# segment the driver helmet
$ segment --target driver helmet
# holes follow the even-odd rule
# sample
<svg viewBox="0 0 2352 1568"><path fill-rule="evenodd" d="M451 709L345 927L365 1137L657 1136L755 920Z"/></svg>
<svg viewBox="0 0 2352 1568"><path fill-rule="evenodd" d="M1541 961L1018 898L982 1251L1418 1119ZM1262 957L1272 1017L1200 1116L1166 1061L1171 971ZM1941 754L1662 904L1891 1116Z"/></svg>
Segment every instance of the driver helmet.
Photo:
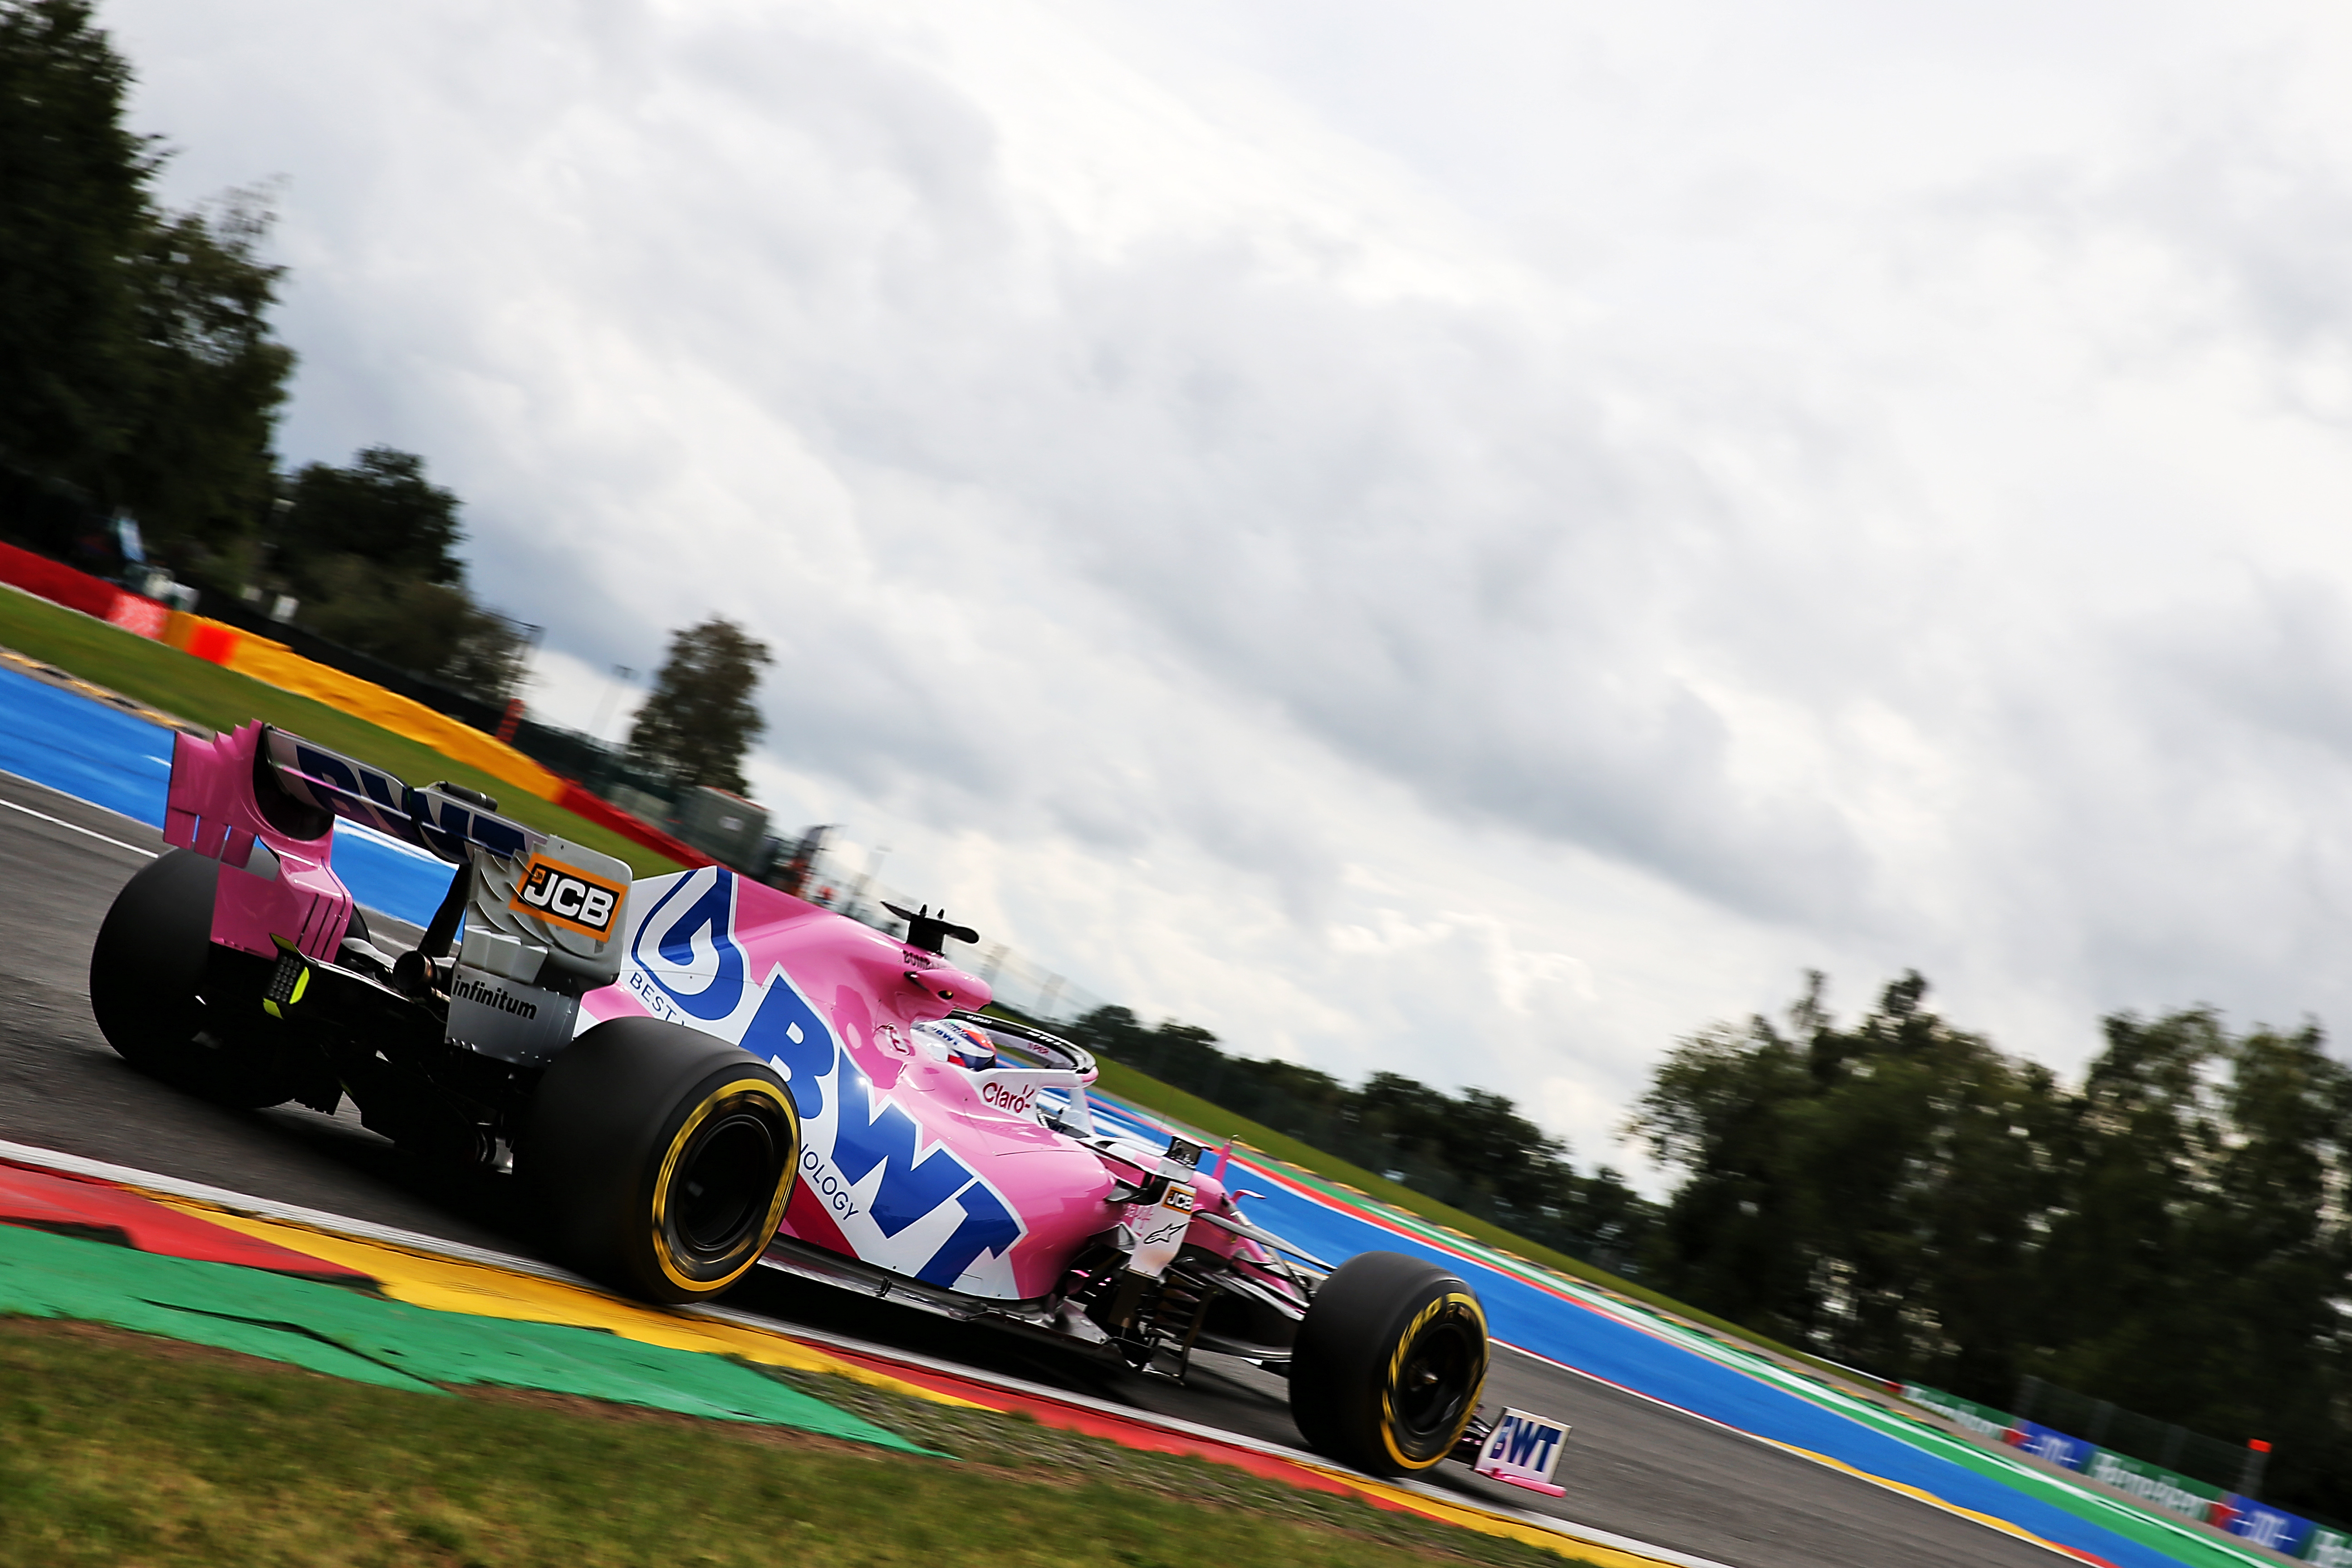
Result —
<svg viewBox="0 0 2352 1568"><path fill-rule="evenodd" d="M982 1070L997 1065L996 1047L984 1030L959 1022L935 1020L916 1025L912 1032L918 1040L935 1059L954 1063L971 1070Z"/></svg>

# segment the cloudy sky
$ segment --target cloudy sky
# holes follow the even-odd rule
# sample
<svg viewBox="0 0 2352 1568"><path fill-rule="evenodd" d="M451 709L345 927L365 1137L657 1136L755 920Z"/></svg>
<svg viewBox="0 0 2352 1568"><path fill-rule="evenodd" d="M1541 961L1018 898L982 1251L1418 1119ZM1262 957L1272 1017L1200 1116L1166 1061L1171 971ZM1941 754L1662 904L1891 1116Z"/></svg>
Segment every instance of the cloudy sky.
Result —
<svg viewBox="0 0 2352 1568"><path fill-rule="evenodd" d="M1950 1016L2063 1068L2094 1050L2100 1012L2215 1003L2237 1019L2352 1021L2352 15L2303 4L1456 1L564 3L107 0L101 13L141 72L136 123L173 142L173 200L274 178L299 383L281 445L292 462L400 445L467 500L478 586L550 633L536 700L573 724L596 719L611 666L657 663L665 629L720 611L774 645L758 789L785 822L836 821L901 884L1100 994L1350 1076L1382 1068L1504 1090L1596 1159L1661 1048L1709 1019L1780 1006L1815 966L1846 1009L1916 965Z"/></svg>

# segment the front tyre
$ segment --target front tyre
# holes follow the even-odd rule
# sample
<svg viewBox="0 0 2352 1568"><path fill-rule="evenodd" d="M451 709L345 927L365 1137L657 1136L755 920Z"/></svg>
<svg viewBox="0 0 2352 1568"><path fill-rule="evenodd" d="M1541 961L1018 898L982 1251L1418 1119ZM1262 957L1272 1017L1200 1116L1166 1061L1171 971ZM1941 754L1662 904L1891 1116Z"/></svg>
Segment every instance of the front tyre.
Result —
<svg viewBox="0 0 2352 1568"><path fill-rule="evenodd" d="M552 1223L559 1250L583 1269L651 1300L684 1303L715 1297L748 1271L766 1249L781 1220L800 1154L800 1129L790 1094L774 1070L739 1047L680 1026L634 1016L596 1025L555 1058L537 1089L517 1152L519 1164Z"/></svg>
<svg viewBox="0 0 2352 1568"><path fill-rule="evenodd" d="M94 1017L110 1044L131 1065L178 1088L237 1109L257 1109L283 1102L296 1094L301 1079L278 1042L257 1035L250 1020L235 1019L232 1009L207 1009L201 994L206 980L219 862L184 847L163 855L139 871L118 893L100 928L89 964L89 998Z"/></svg>
<svg viewBox="0 0 2352 1568"><path fill-rule="evenodd" d="M1350 1259L1320 1284L1297 1334L1289 1382L1293 1419L1311 1447L1360 1470L1391 1476L1424 1472L1450 1455L1475 1412L1488 1362L1486 1323L1477 1298L1462 1279L1424 1260L1393 1252L1370 1252Z"/></svg>

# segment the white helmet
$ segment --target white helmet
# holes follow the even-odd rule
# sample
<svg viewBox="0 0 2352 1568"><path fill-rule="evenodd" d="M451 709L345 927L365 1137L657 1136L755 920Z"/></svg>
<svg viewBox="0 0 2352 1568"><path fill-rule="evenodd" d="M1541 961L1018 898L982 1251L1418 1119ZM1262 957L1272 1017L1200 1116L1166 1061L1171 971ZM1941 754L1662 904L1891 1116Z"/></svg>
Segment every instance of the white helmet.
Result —
<svg viewBox="0 0 2352 1568"><path fill-rule="evenodd" d="M936 1059L954 1063L971 1070L982 1070L997 1065L996 1047L985 1031L972 1026L947 1020L933 1020L916 1025L912 1032L920 1046Z"/></svg>

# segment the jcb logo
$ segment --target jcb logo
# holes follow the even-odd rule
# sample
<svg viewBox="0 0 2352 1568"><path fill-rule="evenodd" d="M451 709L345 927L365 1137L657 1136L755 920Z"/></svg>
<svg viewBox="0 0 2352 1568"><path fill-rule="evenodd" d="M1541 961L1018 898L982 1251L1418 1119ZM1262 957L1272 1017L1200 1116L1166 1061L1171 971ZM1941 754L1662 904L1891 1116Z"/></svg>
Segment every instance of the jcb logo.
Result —
<svg viewBox="0 0 2352 1568"><path fill-rule="evenodd" d="M602 939L609 935L625 890L604 883L571 867L542 858L534 858L509 904L515 910Z"/></svg>

